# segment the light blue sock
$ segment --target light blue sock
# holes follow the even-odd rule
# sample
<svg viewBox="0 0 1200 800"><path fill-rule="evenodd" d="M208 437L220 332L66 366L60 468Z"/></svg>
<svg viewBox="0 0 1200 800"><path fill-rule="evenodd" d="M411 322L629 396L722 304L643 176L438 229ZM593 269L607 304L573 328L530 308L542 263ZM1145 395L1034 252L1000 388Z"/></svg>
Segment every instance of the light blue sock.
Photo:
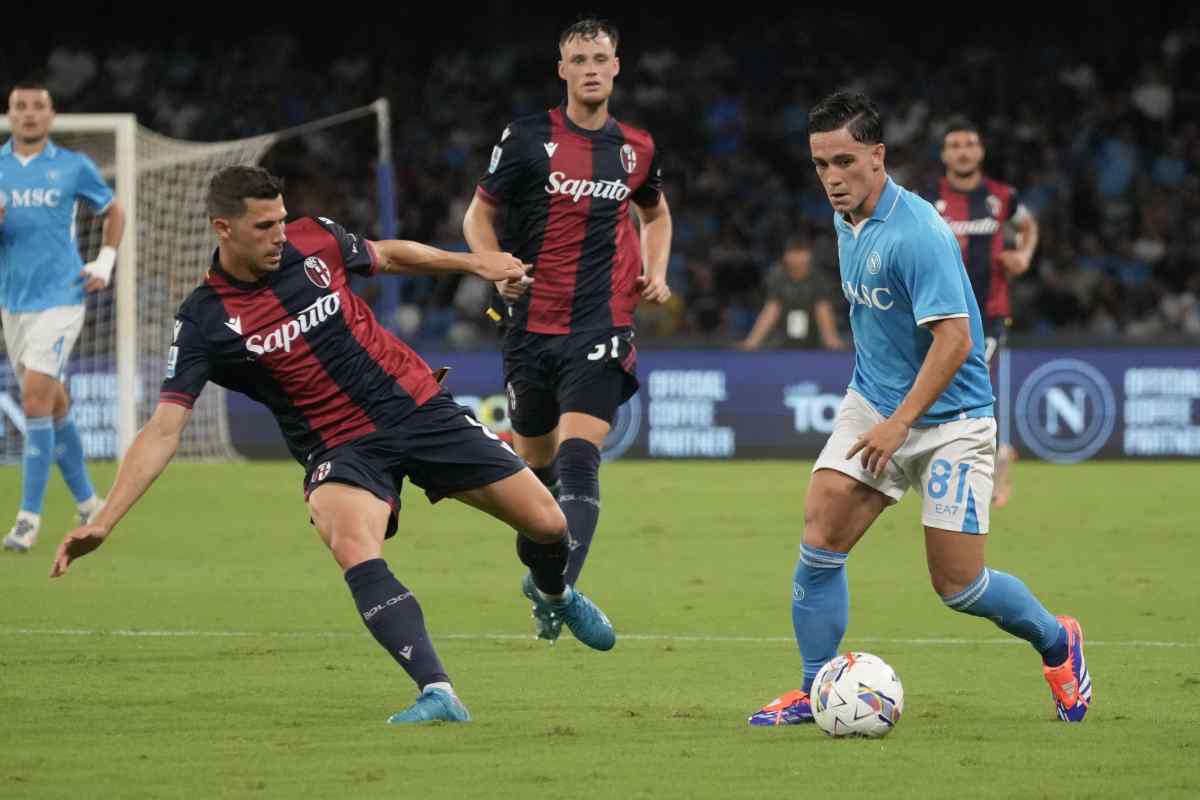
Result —
<svg viewBox="0 0 1200 800"><path fill-rule="evenodd" d="M845 565L848 555L801 544L801 553L794 575L792 606L793 627L804 665L802 690L808 692L819 669L835 655L848 624L849 608L849 593Z"/></svg>
<svg viewBox="0 0 1200 800"><path fill-rule="evenodd" d="M40 515L42 511L45 493L54 457L54 430L52 417L27 417L23 457L23 473L21 510Z"/></svg>
<svg viewBox="0 0 1200 800"><path fill-rule="evenodd" d="M66 415L56 423L54 428L55 458L58 466L77 503L83 503L94 496L94 488L88 474L81 438L72 416L69 410Z"/></svg>
<svg viewBox="0 0 1200 800"><path fill-rule="evenodd" d="M1037 599L1021 580L1011 575L985 567L973 582L959 593L943 598L943 602L952 609L971 615L990 619L1006 632L1030 642L1043 657L1065 642L1065 633L1060 623Z"/></svg>

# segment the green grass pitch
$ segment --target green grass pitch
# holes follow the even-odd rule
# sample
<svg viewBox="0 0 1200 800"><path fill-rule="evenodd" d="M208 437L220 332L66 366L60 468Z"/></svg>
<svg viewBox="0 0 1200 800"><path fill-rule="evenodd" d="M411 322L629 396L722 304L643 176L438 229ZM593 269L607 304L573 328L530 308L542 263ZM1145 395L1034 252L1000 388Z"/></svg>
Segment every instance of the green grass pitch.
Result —
<svg viewBox="0 0 1200 800"><path fill-rule="evenodd" d="M886 740L831 740L812 727L750 729L746 715L799 681L800 661L790 634L790 591L809 463L618 463L604 466L602 521L581 586L609 613L621 637L611 653L589 652L567 635L554 647L533 640L510 530L452 501L431 507L420 493L406 487L400 532L384 550L393 571L421 600L435 643L475 721L467 725L385 726L383 720L412 701L413 686L363 629L338 569L307 522L297 465L277 463L171 466L106 545L57 582L47 578L53 550L71 522L69 497L55 476L40 541L31 555L0 553L0 797L677 798L838 795L881 797L1192 797L1200 795L1200 559L1194 463L1091 463L1069 467L1020 462L1012 505L993 514L988 563L1020 576L1053 611L1074 613L1083 623L1096 699L1086 722L1073 726L1056 721L1037 655L987 622L947 611L928 586L915 497L888 511L850 557L851 623L843 648L873 651L895 667L906 688L905 717ZM19 499L19 468L2 467L0 489L7 515ZM112 465L92 469L99 487L111 484Z"/></svg>

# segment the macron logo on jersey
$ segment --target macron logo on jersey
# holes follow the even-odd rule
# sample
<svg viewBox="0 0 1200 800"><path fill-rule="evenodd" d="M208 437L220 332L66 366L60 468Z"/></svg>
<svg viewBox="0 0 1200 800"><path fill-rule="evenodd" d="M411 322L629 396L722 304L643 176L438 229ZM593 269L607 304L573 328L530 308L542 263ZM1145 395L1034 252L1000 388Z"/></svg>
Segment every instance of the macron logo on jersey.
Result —
<svg viewBox="0 0 1200 800"><path fill-rule="evenodd" d="M549 157L553 157L558 147L558 143L552 142L548 142L543 145L546 152Z"/></svg>
<svg viewBox="0 0 1200 800"><path fill-rule="evenodd" d="M300 338L302 334L314 329L325 321L340 312L341 306L340 294L332 293L322 297L301 311L297 316L265 335L255 334L247 338L245 344L249 351L259 356L281 350L290 354L291 344ZM226 323L232 328L231 321Z"/></svg>
<svg viewBox="0 0 1200 800"><path fill-rule="evenodd" d="M630 188L621 180L605 180L597 181L568 178L564 172L558 171L550 173L545 191L552 195L559 194L572 197L572 201L577 204L582 197L593 197L599 199L611 199L620 202L625 200L631 192Z"/></svg>

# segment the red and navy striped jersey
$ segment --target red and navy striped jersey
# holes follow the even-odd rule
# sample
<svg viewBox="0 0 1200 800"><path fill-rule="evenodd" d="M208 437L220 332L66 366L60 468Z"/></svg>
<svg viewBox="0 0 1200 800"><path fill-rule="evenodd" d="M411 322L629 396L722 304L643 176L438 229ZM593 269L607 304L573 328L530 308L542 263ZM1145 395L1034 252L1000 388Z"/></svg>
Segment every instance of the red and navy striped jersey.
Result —
<svg viewBox="0 0 1200 800"><path fill-rule="evenodd" d="M1007 275L998 257L1004 248L1004 222L1020 220L1028 212L1020 203L1017 190L1011 186L985 177L978 187L969 192L960 192L951 187L944 176L939 179L936 191L927 196L955 233L961 247L965 266L981 312L986 320L1006 318L1011 314Z"/></svg>
<svg viewBox="0 0 1200 800"><path fill-rule="evenodd" d="M632 325L638 294L635 283L642 270L640 240L630 214L629 200L647 208L658 205L662 184L659 152L650 133L609 118L602 128L593 132L574 125L561 107L510 123L493 151L487 174L479 182L476 194L481 201L499 206L498 229L502 248L534 267L532 289L509 309L509 323L535 333L562 334Z"/></svg>
<svg viewBox="0 0 1200 800"><path fill-rule="evenodd" d="M396 424L440 391L437 382L421 357L380 325L365 302L349 289L347 270L371 275L378 264L372 244L325 218L302 218L286 225L286 241L279 269L253 284L236 279L221 268L216 253L204 282L179 306L159 400L189 408L209 380L265 404L277 420L291 453L303 465L312 454Z"/></svg>

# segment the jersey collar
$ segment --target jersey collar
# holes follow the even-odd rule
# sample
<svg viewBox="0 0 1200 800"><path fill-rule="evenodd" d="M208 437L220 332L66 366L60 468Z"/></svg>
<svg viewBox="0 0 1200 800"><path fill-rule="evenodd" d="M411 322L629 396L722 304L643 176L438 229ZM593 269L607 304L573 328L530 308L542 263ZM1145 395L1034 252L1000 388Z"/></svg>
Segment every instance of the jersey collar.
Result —
<svg viewBox="0 0 1200 800"><path fill-rule="evenodd" d="M211 276L219 278L222 281L236 288L247 290L253 290L261 288L265 286L269 276L265 276L262 280L255 282L249 282L236 278L221 267L219 256L219 248L214 250L210 267Z"/></svg>
<svg viewBox="0 0 1200 800"><path fill-rule="evenodd" d="M566 105L564 102L556 109L559 114L565 128L572 132L587 138L594 138L603 134L617 125L611 113L609 113L604 125L600 129L594 130L585 129L575 124L568 116Z"/></svg>
<svg viewBox="0 0 1200 800"><path fill-rule="evenodd" d="M52 140L48 139L44 148L36 157L43 156L52 159L57 157L59 150ZM0 156L15 156L13 144L13 139L10 137L0 149Z"/></svg>
<svg viewBox="0 0 1200 800"><path fill-rule="evenodd" d="M897 204L900 196L900 187L887 175L883 190L872 214L867 220L871 221L886 222ZM855 226L844 218L843 214L835 213L835 225L848 233L855 233ZM865 225L860 224L860 232Z"/></svg>

